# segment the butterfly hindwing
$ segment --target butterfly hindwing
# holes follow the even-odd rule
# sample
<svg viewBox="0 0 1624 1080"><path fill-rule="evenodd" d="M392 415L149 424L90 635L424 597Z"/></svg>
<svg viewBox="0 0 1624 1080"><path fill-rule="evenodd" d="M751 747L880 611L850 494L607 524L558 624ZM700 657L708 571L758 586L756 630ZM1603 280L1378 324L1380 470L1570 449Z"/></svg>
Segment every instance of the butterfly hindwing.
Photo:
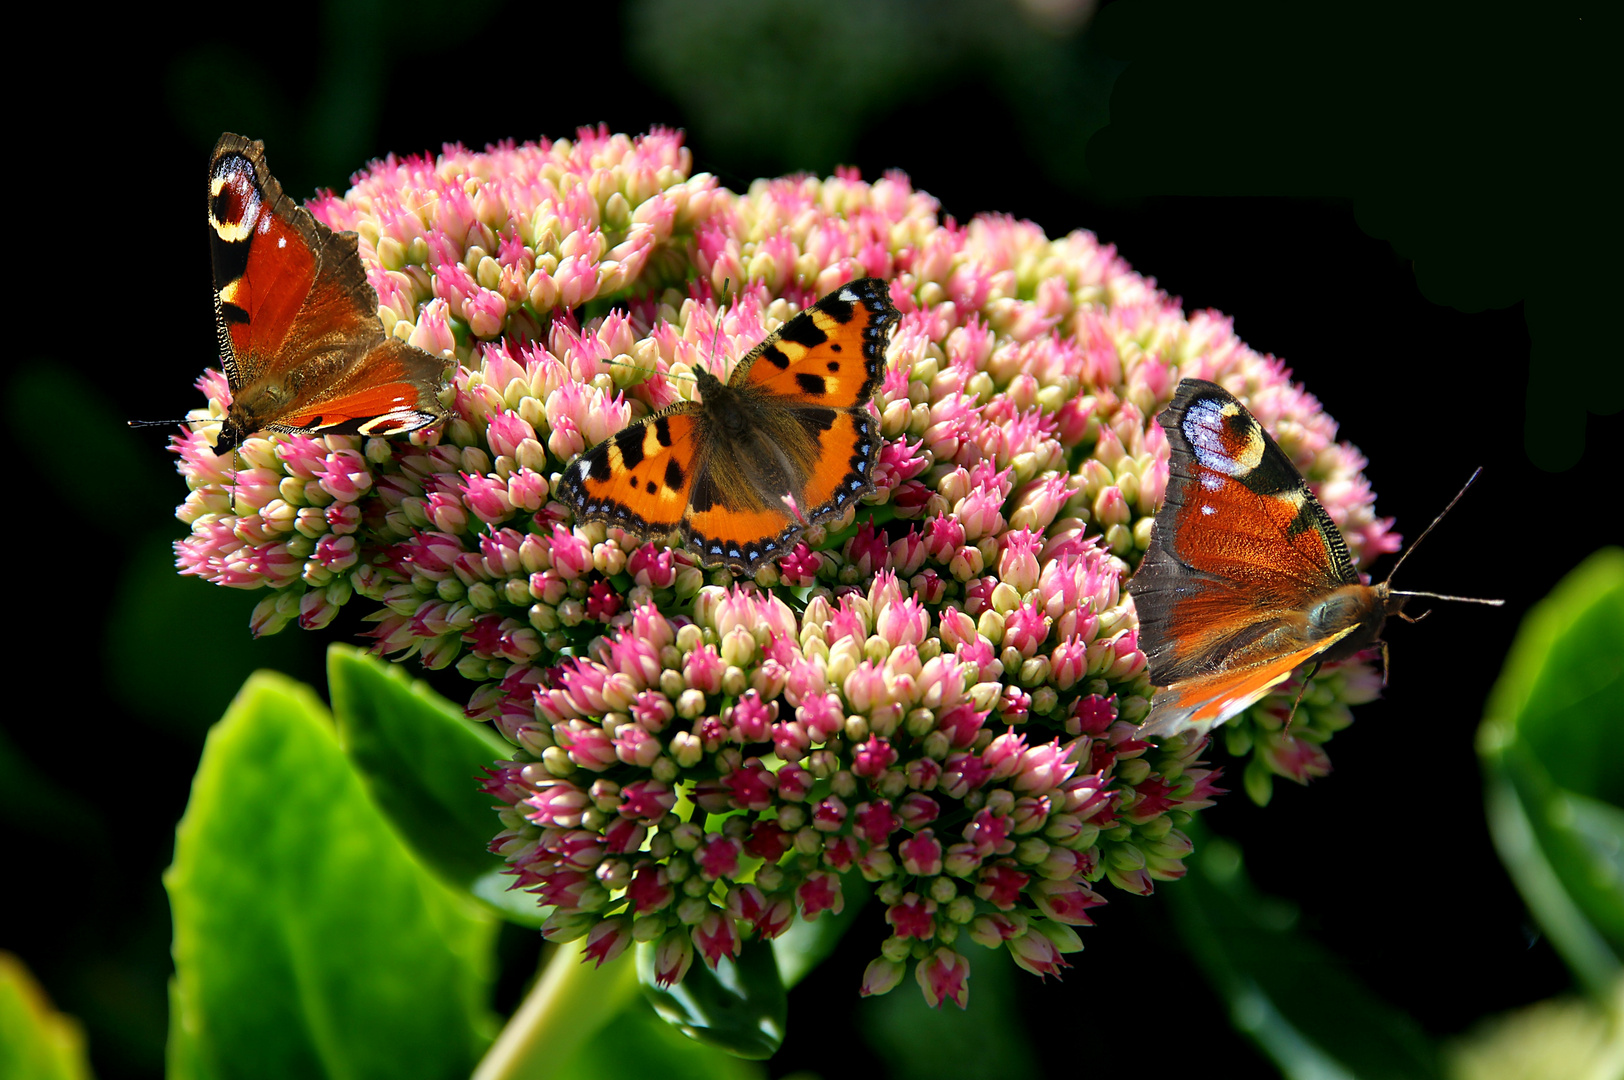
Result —
<svg viewBox="0 0 1624 1080"><path fill-rule="evenodd" d="M680 402L647 419L634 423L580 455L566 468L561 485L562 498L572 506L579 520L604 522L649 539L675 539L695 484L699 406L690 402Z"/></svg>
<svg viewBox="0 0 1624 1080"><path fill-rule="evenodd" d="M270 430L327 434L391 435L404 433L433 423L444 416L436 398L428 398L434 407L425 406L425 388L443 377L445 362L394 337L382 338L332 382L292 401L288 415L264 426Z"/></svg>
<svg viewBox="0 0 1624 1080"><path fill-rule="evenodd" d="M1327 639L1283 653L1261 655L1252 663L1241 662L1228 669L1175 681L1155 696L1152 711L1139 730L1146 735L1169 735L1188 728L1204 730L1228 720L1264 697L1269 691L1289 678L1295 669L1357 628L1349 625Z"/></svg>
<svg viewBox="0 0 1624 1080"><path fill-rule="evenodd" d="M233 398L220 445L228 445L257 430L330 434L396 434L432 423L446 414L436 398L450 363L388 335L379 318L377 295L367 281L354 232L334 233L286 195L265 162L262 143L228 133L222 136L211 159L209 205L217 323L223 361Z"/></svg>

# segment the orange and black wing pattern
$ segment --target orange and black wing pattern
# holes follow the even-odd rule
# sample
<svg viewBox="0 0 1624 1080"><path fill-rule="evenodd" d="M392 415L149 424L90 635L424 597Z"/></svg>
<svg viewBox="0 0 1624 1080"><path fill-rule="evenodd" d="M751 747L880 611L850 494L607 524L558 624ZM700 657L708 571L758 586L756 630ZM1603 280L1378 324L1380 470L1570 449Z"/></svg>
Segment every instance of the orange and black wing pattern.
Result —
<svg viewBox="0 0 1624 1080"><path fill-rule="evenodd" d="M671 542L680 536L706 565L723 565L747 574L787 552L805 529L840 517L874 487L872 476L880 445L878 423L868 405L880 378L887 343L899 316L885 282L870 278L847 283L788 321L738 362L727 384L702 371L697 375L701 401L680 403L627 428L582 454L565 471L560 492L581 520L607 522L645 540Z"/></svg>
<svg viewBox="0 0 1624 1080"><path fill-rule="evenodd" d="M227 132L216 145L209 170L209 215L219 345L233 399L221 441L227 446L258 430L329 434L396 434L432 423L446 414L437 397L450 363L388 335L379 318L376 293L367 281L354 233L334 233L286 195L266 164L262 144Z"/></svg>
<svg viewBox="0 0 1624 1080"><path fill-rule="evenodd" d="M1318 601L1358 579L1342 536L1285 454L1240 402L1217 384L1186 378L1159 419L1170 443L1170 472L1165 502L1155 518L1151 543L1130 587L1139 614L1140 640L1157 690L1143 732L1164 735L1195 726L1202 731L1235 715L1289 677L1292 670L1354 631L1357 626L1338 626L1319 633L1308 614Z"/></svg>

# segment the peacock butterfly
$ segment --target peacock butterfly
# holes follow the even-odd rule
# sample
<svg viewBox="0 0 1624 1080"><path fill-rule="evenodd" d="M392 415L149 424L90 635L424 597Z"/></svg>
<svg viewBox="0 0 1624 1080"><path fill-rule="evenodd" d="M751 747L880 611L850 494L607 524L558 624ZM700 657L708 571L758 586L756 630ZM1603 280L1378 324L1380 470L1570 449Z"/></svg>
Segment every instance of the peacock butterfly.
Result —
<svg viewBox="0 0 1624 1080"><path fill-rule="evenodd" d="M1141 733L1158 736L1206 731L1241 713L1302 666L1346 659L1373 645L1381 646L1385 673L1386 646L1380 636L1388 616L1415 621L1402 610L1410 597L1427 597L1500 605L1502 601L1393 590L1388 580L1370 586L1361 582L1340 532L1285 454L1247 409L1220 385L1197 379L1183 379L1157 420L1167 433L1170 451L1167 496L1154 521L1149 547L1128 588L1138 610L1140 641L1155 689ZM1394 571L1444 515L1440 515L1394 566Z"/></svg>
<svg viewBox="0 0 1624 1080"><path fill-rule="evenodd" d="M209 166L209 213L217 335L232 399L215 449L225 451L257 431L313 434L395 435L424 427L447 416L437 397L452 360L433 355L388 334L379 316L377 294L367 280L354 232L334 232L289 197L267 167L262 143L226 132L215 146Z"/></svg>
<svg viewBox="0 0 1624 1080"><path fill-rule="evenodd" d="M880 445L878 424L868 404L878 383L890 334L900 317L884 281L868 278L846 283L790 319L738 361L726 382L701 368L695 371L701 401L682 401L628 427L581 454L564 471L559 491L581 521L603 521L645 540L686 541L704 565L723 565L748 574L788 550L805 528L839 517L873 487L873 472Z"/></svg>

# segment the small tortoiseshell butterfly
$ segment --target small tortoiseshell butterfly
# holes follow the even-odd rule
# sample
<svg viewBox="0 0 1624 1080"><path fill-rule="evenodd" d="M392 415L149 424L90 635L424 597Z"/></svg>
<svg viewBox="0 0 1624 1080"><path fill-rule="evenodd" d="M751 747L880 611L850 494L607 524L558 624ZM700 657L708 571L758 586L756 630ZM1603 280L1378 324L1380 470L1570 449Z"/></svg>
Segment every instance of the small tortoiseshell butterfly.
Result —
<svg viewBox="0 0 1624 1080"><path fill-rule="evenodd" d="M313 434L395 435L426 426L447 415L437 396L452 361L432 355L388 334L379 319L377 294L367 281L354 232L335 233L286 195L266 165L262 143L226 132L215 145L209 168L209 217L219 345L232 399L215 449L226 450L257 431Z"/></svg>
<svg viewBox="0 0 1624 1080"><path fill-rule="evenodd" d="M1362 584L1341 534L1285 454L1242 404L1216 383L1185 378L1158 419L1170 443L1170 472L1165 501L1154 521L1151 542L1129 587L1138 611L1141 641L1155 690L1141 733L1163 737L1189 730L1202 734L1251 706L1303 664L1343 660L1379 643L1386 618L1395 615L1416 622L1401 611L1409 598L1420 596L1500 605L1500 601L1391 590L1389 582Z"/></svg>
<svg viewBox="0 0 1624 1080"><path fill-rule="evenodd" d="M880 444L878 424L868 405L880 378L888 338L899 317L884 281L870 278L849 282L798 314L737 362L727 383L701 368L695 370L702 401L682 401L626 428L577 457L564 471L559 492L581 521L603 521L645 540L672 543L680 536L706 565L722 565L747 574L788 551L804 529L838 517L874 488L872 476Z"/></svg>

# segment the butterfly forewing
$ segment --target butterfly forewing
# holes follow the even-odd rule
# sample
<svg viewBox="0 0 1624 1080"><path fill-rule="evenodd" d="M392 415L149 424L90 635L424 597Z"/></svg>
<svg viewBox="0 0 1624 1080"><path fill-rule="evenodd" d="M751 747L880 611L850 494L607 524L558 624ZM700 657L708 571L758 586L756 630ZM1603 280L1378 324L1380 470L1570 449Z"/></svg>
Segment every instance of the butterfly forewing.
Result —
<svg viewBox="0 0 1624 1080"><path fill-rule="evenodd" d="M226 445L257 430L334 434L397 434L430 424L446 415L436 396L451 362L388 336L379 318L376 294L367 281L354 233L334 233L286 195L266 164L262 144L228 133L221 137L211 158L209 204L217 322L223 360L233 399L223 436Z"/></svg>
<svg viewBox="0 0 1624 1080"><path fill-rule="evenodd" d="M846 284L796 316L739 362L732 382L749 386L786 401L828 408L850 408L868 402L877 386L889 333L897 317L885 282L870 278Z"/></svg>

